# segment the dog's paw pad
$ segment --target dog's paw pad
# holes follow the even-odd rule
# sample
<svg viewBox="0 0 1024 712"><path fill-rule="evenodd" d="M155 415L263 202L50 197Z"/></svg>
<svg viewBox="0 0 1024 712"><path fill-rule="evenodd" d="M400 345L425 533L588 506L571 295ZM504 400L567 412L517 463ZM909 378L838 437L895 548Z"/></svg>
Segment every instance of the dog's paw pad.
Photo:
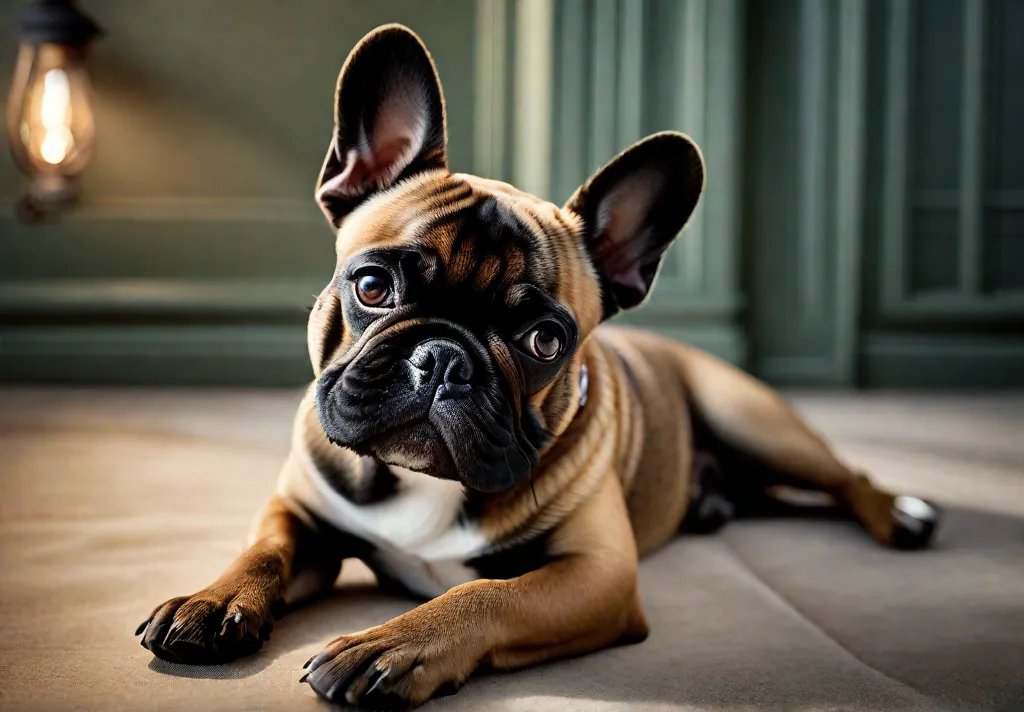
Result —
<svg viewBox="0 0 1024 712"><path fill-rule="evenodd" d="M894 526L892 536L892 544L895 548L904 549L915 549L925 547L932 538L939 521L939 510L931 504L921 499L910 496L903 495L895 497L891 511L894 521Z"/></svg>

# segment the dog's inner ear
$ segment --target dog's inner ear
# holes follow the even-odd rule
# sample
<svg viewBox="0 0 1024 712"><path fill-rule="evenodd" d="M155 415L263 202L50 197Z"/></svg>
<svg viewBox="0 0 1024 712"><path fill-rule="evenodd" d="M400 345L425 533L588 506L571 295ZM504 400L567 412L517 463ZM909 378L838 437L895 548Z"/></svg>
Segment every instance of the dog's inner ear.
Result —
<svg viewBox="0 0 1024 712"><path fill-rule="evenodd" d="M642 303L649 295L665 253L696 207L704 186L704 166L700 150L688 137L676 132L654 134L634 145L608 163L574 194L565 207L583 218L583 239L587 250L601 278L605 318Z"/></svg>
<svg viewBox="0 0 1024 712"><path fill-rule="evenodd" d="M420 39L406 27L388 25L377 29L365 37L351 52L340 74L336 93L334 134L318 181L316 197L321 209L335 227L365 198L392 185L400 179L424 170L446 167L445 111L441 87L432 59Z"/></svg>

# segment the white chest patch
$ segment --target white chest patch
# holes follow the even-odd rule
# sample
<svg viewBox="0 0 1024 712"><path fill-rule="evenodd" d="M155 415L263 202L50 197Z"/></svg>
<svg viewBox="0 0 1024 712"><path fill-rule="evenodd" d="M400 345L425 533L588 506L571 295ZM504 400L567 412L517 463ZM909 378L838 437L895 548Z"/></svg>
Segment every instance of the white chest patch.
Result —
<svg viewBox="0 0 1024 712"><path fill-rule="evenodd" d="M306 477L299 482L288 482L288 493L315 514L339 529L371 543L377 549L371 563L416 593L433 598L452 587L478 578L476 571L463 563L482 553L489 543L473 525L460 522L459 517L464 501L464 492L461 484L397 467L390 468L399 481L396 493L380 502L366 505L358 505L343 497L326 482L311 459L305 456L303 462Z"/></svg>

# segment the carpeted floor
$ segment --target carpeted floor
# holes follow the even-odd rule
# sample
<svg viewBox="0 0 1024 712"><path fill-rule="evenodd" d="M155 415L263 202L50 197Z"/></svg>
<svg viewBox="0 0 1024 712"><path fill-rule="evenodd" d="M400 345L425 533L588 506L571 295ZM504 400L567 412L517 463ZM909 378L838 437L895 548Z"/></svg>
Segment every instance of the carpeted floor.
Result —
<svg viewBox="0 0 1024 712"><path fill-rule="evenodd" d="M789 394L813 424L836 442L842 455L871 469L888 486L937 500L949 510L933 550L919 553L884 551L848 522L819 518L743 521L710 538L680 538L641 564L642 591L653 633L647 642L511 674L478 676L456 696L430 702L428 710L603 712L614 710L1024 710L1024 396L845 396ZM377 594L365 567L347 564L336 596L279 621L271 642L254 658L212 668L181 667L154 660L131 633L156 603L200 588L221 572L242 546L251 515L271 490L284 453L298 392L152 391L0 389L0 710L326 710L299 678L302 663L335 636L384 621L410 607L410 602Z"/></svg>

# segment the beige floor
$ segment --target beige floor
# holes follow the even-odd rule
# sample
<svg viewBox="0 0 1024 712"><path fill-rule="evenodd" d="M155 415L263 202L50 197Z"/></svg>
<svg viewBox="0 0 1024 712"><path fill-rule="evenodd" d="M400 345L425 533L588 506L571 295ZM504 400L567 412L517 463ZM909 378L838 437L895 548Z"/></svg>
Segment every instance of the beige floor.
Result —
<svg viewBox="0 0 1024 712"><path fill-rule="evenodd" d="M646 643L505 675L480 676L455 697L431 702L427 710L554 710L558 711L771 709L788 710L1024 710L1024 396L842 396L789 394L813 424L835 441L843 456L873 470L880 480L900 490L936 499L950 510L933 551L907 554L880 549L849 523L819 519L742 521L711 538L681 538L642 563L643 598L655 632ZM158 601L202 587L229 562L242 543L251 514L272 487L299 392L115 391L0 389L0 710L325 710L298 678L302 662L332 638L382 621L410 607L407 601L378 595L365 568L350 566L335 597L280 621L271 643L251 659L215 668L184 668L153 660L131 635L135 626Z"/></svg>

